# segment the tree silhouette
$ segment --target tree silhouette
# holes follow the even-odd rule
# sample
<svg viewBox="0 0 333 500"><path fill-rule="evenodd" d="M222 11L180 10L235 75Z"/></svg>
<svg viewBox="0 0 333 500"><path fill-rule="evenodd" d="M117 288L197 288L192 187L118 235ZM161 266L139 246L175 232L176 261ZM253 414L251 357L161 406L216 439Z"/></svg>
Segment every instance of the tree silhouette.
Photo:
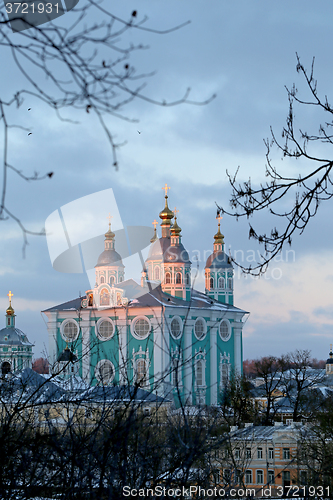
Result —
<svg viewBox="0 0 333 500"><path fill-rule="evenodd" d="M255 188L250 179L242 184L237 181L238 168L234 176L227 172L232 191L230 202L231 210L218 205L219 211L237 218L245 217L249 218L261 211L268 212L275 217L276 223L269 233L261 233L255 229L254 224L249 223L249 238L253 239L263 246L260 261L253 266L245 266L240 263L235 262L245 273L259 275L265 272L269 264L282 250L287 245L291 245L294 237L298 234L302 234L312 218L316 216L321 202L330 200L333 196L332 172L333 162L331 155L326 153L326 147L333 144L332 125L333 108L330 104L326 95L324 96L318 91L317 82L314 76L314 58L309 72L306 69L296 53L297 62L296 71L304 78L310 98L300 98L295 84L290 88L286 87L288 97L289 107L286 123L282 130L282 136L280 140L271 127L271 138L265 140L266 150L266 165L265 176L269 179ZM295 123L295 107L301 111L305 108L316 108L319 122L310 123L314 130L310 133ZM299 170L298 175L281 173L273 163L271 155L273 148L283 157L298 162Z"/></svg>

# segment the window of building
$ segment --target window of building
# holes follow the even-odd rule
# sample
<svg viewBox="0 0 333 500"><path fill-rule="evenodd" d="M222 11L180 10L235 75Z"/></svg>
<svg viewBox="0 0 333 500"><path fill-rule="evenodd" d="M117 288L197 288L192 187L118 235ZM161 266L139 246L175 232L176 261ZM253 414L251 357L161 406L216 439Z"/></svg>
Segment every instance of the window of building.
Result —
<svg viewBox="0 0 333 500"><path fill-rule="evenodd" d="M143 339L147 337L149 333L150 329L150 323L147 317L138 317L133 321L132 326L132 333L137 337L141 339Z"/></svg>
<svg viewBox="0 0 333 500"><path fill-rule="evenodd" d="M95 371L95 375L97 380L103 385L107 385L113 381L115 375L115 371L113 363L110 360L104 359L100 361L96 364Z"/></svg>
<svg viewBox="0 0 333 500"><path fill-rule="evenodd" d="M264 475L263 470L257 470L256 473L256 480L257 484L263 484L264 482Z"/></svg>
<svg viewBox="0 0 333 500"><path fill-rule="evenodd" d="M302 486L307 485L307 471L303 470L302 469L299 473L299 484Z"/></svg>
<svg viewBox="0 0 333 500"><path fill-rule="evenodd" d="M290 486L290 471L282 471L282 483L283 487Z"/></svg>
<svg viewBox="0 0 333 500"><path fill-rule="evenodd" d="M251 448L246 448L246 459L251 459Z"/></svg>
<svg viewBox="0 0 333 500"><path fill-rule="evenodd" d="M190 285L190 273L186 273L186 285Z"/></svg>
<svg viewBox="0 0 333 500"><path fill-rule="evenodd" d="M253 483L252 470L246 470L245 475L245 483L247 484L251 484Z"/></svg>
<svg viewBox="0 0 333 500"><path fill-rule="evenodd" d="M97 329L98 337L102 340L107 340L111 339L114 334L115 329L112 320L108 319L104 319L97 324Z"/></svg>
<svg viewBox="0 0 333 500"><path fill-rule="evenodd" d="M219 325L219 334L220 336L223 341L227 341L230 339L231 335L231 330L230 323L226 320L222 320Z"/></svg>
<svg viewBox="0 0 333 500"><path fill-rule="evenodd" d="M228 278L228 288L231 289L233 288L233 280L232 278Z"/></svg>
<svg viewBox="0 0 333 500"><path fill-rule="evenodd" d="M283 459L285 460L289 460L290 458L290 449L288 448L283 448Z"/></svg>
<svg viewBox="0 0 333 500"><path fill-rule="evenodd" d="M105 283L105 279L104 276L101 276L100 278L100 282L101 284Z"/></svg>
<svg viewBox="0 0 333 500"><path fill-rule="evenodd" d="M172 359L172 383L174 387L179 387L182 385L181 374L181 369L182 363L180 358L176 358L176 357Z"/></svg>
<svg viewBox="0 0 333 500"><path fill-rule="evenodd" d="M146 360L142 359L138 359L136 363L136 383L141 386L145 386L146 384L146 375L147 377L146 368Z"/></svg>
<svg viewBox="0 0 333 500"><path fill-rule="evenodd" d="M275 484L275 475L274 470L268 470L268 483L271 484Z"/></svg>
<svg viewBox="0 0 333 500"><path fill-rule="evenodd" d="M181 284L182 282L182 277L181 273L176 273L176 284Z"/></svg>
<svg viewBox="0 0 333 500"><path fill-rule="evenodd" d="M160 278L160 271L158 267L155 267L154 274L154 276L155 280L159 280Z"/></svg>
<svg viewBox="0 0 333 500"><path fill-rule="evenodd" d="M77 323L73 320L66 320L62 323L61 328L61 333L64 340L68 342L72 342L76 340L78 336L79 332L79 328Z"/></svg>
<svg viewBox="0 0 333 500"><path fill-rule="evenodd" d="M195 323L195 335L198 340L202 340L205 336L206 332L206 324L203 318L197 318L196 322Z"/></svg>
<svg viewBox="0 0 333 500"><path fill-rule="evenodd" d="M224 388L227 384L229 377L229 365L226 363L222 363L221 376L222 374L222 385Z"/></svg>
<svg viewBox="0 0 333 500"><path fill-rule="evenodd" d="M178 338L181 336L182 332L182 322L180 318L176 317L174 317L171 322L171 333L174 338Z"/></svg>
<svg viewBox="0 0 333 500"><path fill-rule="evenodd" d="M109 305L110 303L110 295L107 289L105 288L103 288L100 293L100 304L101 306L105 305Z"/></svg>
<svg viewBox="0 0 333 500"><path fill-rule="evenodd" d="M209 280L209 285L210 289L213 289L214 287L214 279L211 277Z"/></svg>
<svg viewBox="0 0 333 500"><path fill-rule="evenodd" d="M271 460L275 459L274 458L274 448L269 448L268 451L268 458Z"/></svg>
<svg viewBox="0 0 333 500"><path fill-rule="evenodd" d="M223 479L226 484L229 484L231 480L231 473L230 469L224 469L223 472Z"/></svg>
<svg viewBox="0 0 333 500"><path fill-rule="evenodd" d="M225 281L224 277L219 277L218 282L218 288L223 289L225 288Z"/></svg>
<svg viewBox="0 0 333 500"><path fill-rule="evenodd" d="M170 284L171 282L171 275L170 273L166 273L165 278L165 282L166 284Z"/></svg>
<svg viewBox="0 0 333 500"><path fill-rule="evenodd" d="M112 276L110 278L110 284L111 286L115 284L115 278L116 277Z"/></svg>
<svg viewBox="0 0 333 500"><path fill-rule="evenodd" d="M263 451L261 447L260 446L257 450L257 457L258 459L262 459L263 457Z"/></svg>
<svg viewBox="0 0 333 500"><path fill-rule="evenodd" d="M196 385L199 386L203 386L204 384L204 362L202 359L198 359L195 366L196 368L195 372L196 376Z"/></svg>
<svg viewBox="0 0 333 500"><path fill-rule="evenodd" d="M234 458L237 460L241 459L240 458L240 448L235 448L234 453Z"/></svg>

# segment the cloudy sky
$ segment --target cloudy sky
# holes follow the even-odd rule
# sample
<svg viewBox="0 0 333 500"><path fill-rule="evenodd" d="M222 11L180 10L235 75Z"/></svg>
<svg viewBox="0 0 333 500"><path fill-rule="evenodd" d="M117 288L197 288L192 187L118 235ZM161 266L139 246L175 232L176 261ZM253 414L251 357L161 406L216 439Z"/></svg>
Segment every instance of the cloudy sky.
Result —
<svg viewBox="0 0 333 500"><path fill-rule="evenodd" d="M143 32L130 32L120 43L142 43L150 47L133 55L131 61L139 73L156 71L148 80L144 93L154 99L171 101L178 99L191 87L191 100L201 102L216 93L216 98L206 106L184 104L172 107L154 106L146 102L134 101L123 110L126 116L140 120L137 124L110 117L107 122L117 141L127 143L119 150L119 171L113 168L109 144L94 115L68 109L64 115L78 124L62 122L36 99L26 97L23 105L12 113L11 119L33 131L29 137L24 130L11 130L9 154L10 162L26 173L54 171L54 178L35 183L26 183L11 172L8 180L7 205L29 229L40 230L53 212L83 197L92 196L96 224L107 229L107 216L112 208L101 192L112 187L122 224L150 226L164 205L162 186L168 182L170 207L177 206L184 244L191 256L199 255L199 271L196 286L203 290L203 270L216 230L216 203L228 207L231 192L225 171L234 172L240 166L239 180L251 178L253 183L265 182L265 147L263 139L269 136L271 126L279 135L289 110L285 86L295 84L304 97L309 97L301 76L296 73L296 51L307 68L315 55L315 71L321 95L333 96L331 53L333 4L327 0L315 4L309 1L253 1L143 0L139 2L114 2L112 12L127 19L134 8L141 17L148 16L146 27L164 30L190 20L184 28L165 35ZM244 358L254 358L270 354L279 355L298 348L311 349L313 357L326 358L333 338L331 203L322 205L316 218L301 237L295 238L290 253L283 252L261 279L244 278L236 268L235 305L251 313L244 329ZM1 221L0 286L0 306L5 312L8 291L12 290L17 325L36 344L35 353L37 357L47 346L47 329L41 310L74 298L90 287L86 273L62 273L53 269L46 237L29 237L29 245L23 259L21 230L12 220ZM248 238L248 223L225 216L221 222L227 248L248 263L259 250ZM1 99L8 99L16 89L26 85L6 51L0 47L2 64L0 85ZM318 130L319 122L311 109L296 111L299 124ZM307 166L282 161L277 152L273 157L278 167L292 174ZM91 236L91 224L84 224L82 214L78 209L76 225L88 240ZM253 224L268 231L273 227L269 214L262 214Z"/></svg>

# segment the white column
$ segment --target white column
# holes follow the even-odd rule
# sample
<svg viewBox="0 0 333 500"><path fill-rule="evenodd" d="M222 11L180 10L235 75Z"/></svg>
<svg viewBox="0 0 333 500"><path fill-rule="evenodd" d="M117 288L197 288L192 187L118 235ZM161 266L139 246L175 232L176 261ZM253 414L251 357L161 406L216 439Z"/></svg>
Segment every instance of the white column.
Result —
<svg viewBox="0 0 333 500"><path fill-rule="evenodd" d="M154 359L154 377L153 379L154 383L153 390L156 391L158 387L158 391L161 395L163 392L163 388L161 383L161 379L165 374L163 368L163 354L165 351L165 345L163 335L163 323L161 324L160 318L156 317L156 313L154 310L154 324L152 320L151 321L154 332L153 361Z"/></svg>
<svg viewBox="0 0 333 500"><path fill-rule="evenodd" d="M193 404L192 383L192 379L193 375L192 368L193 363L192 356L192 331L194 324L194 320L187 320L185 325L184 332L184 353L183 357L184 367L184 390L185 404Z"/></svg>
<svg viewBox="0 0 333 500"><path fill-rule="evenodd" d="M57 360L57 320L58 314L57 310L52 312L48 312L47 314L48 320L47 326L49 342L49 361L51 368Z"/></svg>
<svg viewBox="0 0 333 500"><path fill-rule="evenodd" d="M129 326L128 324L129 322L127 318L128 316L128 310L127 308L120 312L119 313L119 318L117 323L118 329L119 353L119 385L128 385L128 370L127 363L128 365L127 356L127 329Z"/></svg>
<svg viewBox="0 0 333 500"><path fill-rule="evenodd" d="M91 335L90 336L91 331L90 312L91 311L87 310L86 311L82 311L81 316L81 322L80 322L82 337L82 358L81 362L82 368L82 377L84 381L90 384L91 380L90 374L91 352L91 341L90 343Z"/></svg>
<svg viewBox="0 0 333 500"><path fill-rule="evenodd" d="M209 351L210 359L210 393L211 405L217 405L217 392L218 394L217 387L217 333L216 322L211 321L215 326L211 327L210 332L210 353Z"/></svg>
<svg viewBox="0 0 333 500"><path fill-rule="evenodd" d="M234 351L235 369L236 373L240 375L242 372L242 350L241 346L242 338L242 325L244 325L240 322L235 321L232 325L234 330Z"/></svg>

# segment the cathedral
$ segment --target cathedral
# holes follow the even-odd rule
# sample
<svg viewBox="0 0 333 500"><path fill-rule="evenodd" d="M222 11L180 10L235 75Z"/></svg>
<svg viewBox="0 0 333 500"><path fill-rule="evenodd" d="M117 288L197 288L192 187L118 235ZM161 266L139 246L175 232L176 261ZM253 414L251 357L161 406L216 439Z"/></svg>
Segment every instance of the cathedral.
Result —
<svg viewBox="0 0 333 500"><path fill-rule="evenodd" d="M15 312L12 306L12 300L13 294L10 290L8 295L9 299L9 305L6 311L5 322L5 327L0 330L0 353L1 375L3 376L18 370L32 367L33 345L28 339L25 333L24 333L15 326Z"/></svg>
<svg viewBox="0 0 333 500"><path fill-rule="evenodd" d="M125 275L125 267L117 250L116 234L112 232L110 221L108 230L105 234L104 249L100 254L95 265L95 287L87 291L86 295L43 311L48 319L49 351L51 365L58 371L65 354L72 353L65 358L72 359L72 369L91 385L137 385L158 395L189 405L217 405L231 372L242 373L242 339L243 319L247 312L234 306L233 294L234 286L233 266L224 249L224 237L220 230L220 217L217 232L214 237L213 250L206 263L205 270L205 293L195 290L192 284L190 257L182 242L181 229L177 221L177 211L169 210L167 185L165 191L165 206L159 214L161 231L161 238L157 237L156 220L148 256L144 262L140 284Z"/></svg>

